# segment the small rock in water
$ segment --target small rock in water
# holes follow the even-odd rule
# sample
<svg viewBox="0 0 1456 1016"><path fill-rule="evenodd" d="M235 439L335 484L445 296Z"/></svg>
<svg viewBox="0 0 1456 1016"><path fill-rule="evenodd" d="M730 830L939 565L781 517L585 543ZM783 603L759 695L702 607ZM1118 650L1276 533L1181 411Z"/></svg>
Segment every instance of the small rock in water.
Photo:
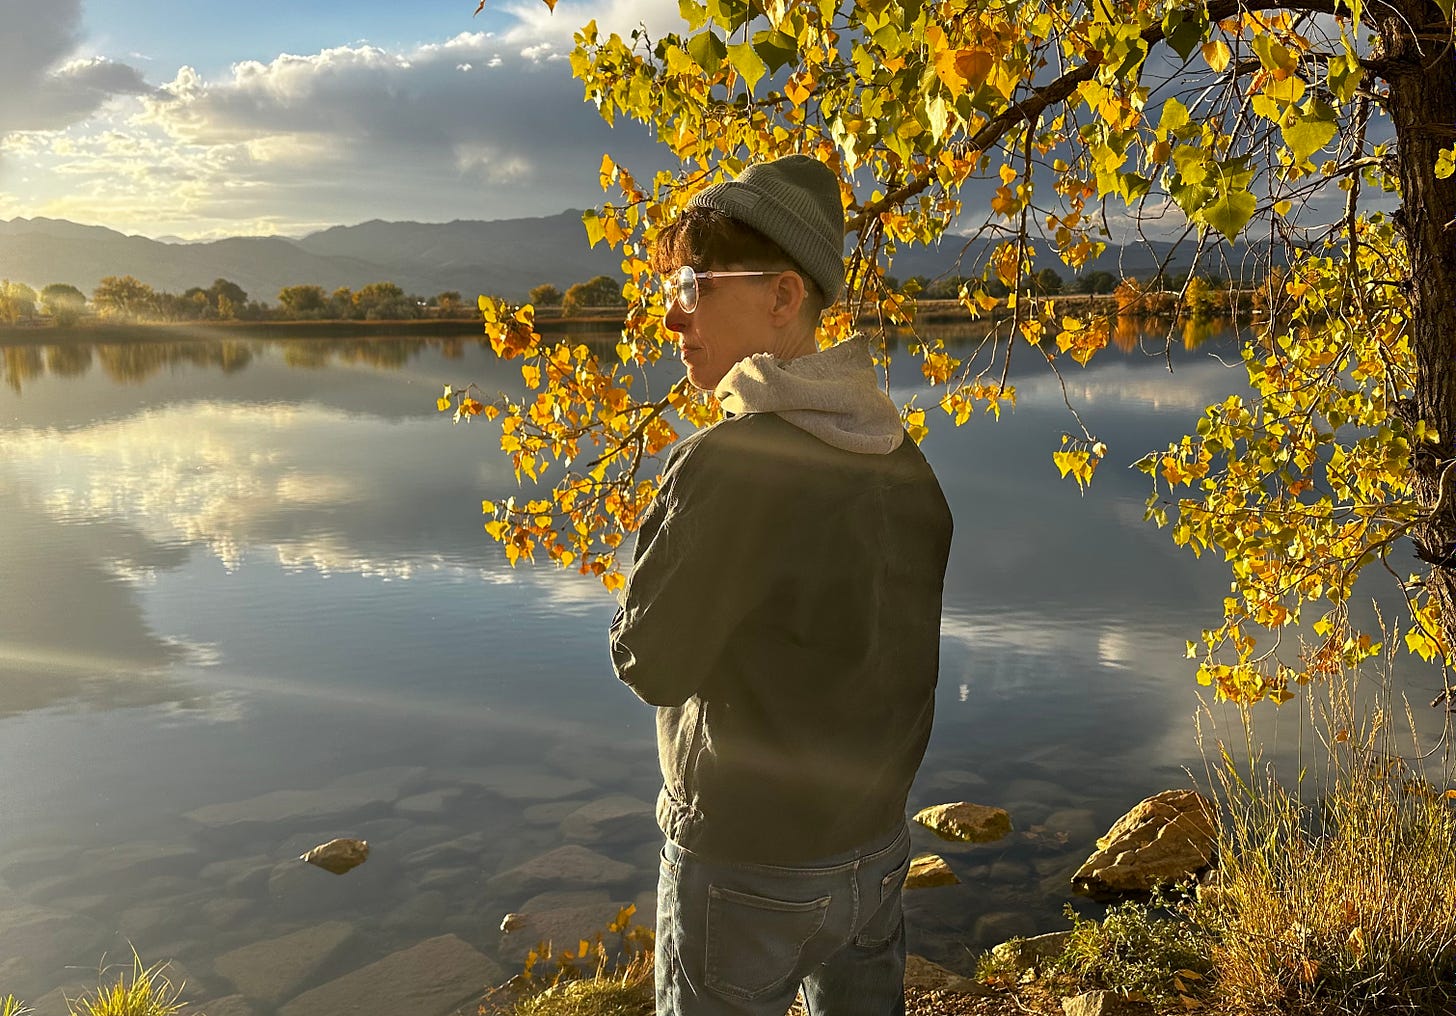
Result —
<svg viewBox="0 0 1456 1016"><path fill-rule="evenodd" d="M362 840L343 838L338 838L315 847L303 854L300 859L337 875L343 874L365 862L369 853L368 843Z"/></svg>
<svg viewBox="0 0 1456 1016"><path fill-rule="evenodd" d="M977 843L990 843L1001 839L1011 832L1010 817L1007 810L964 802L937 805L923 809L914 816L914 821L929 828L943 838L948 840Z"/></svg>
<svg viewBox="0 0 1456 1016"><path fill-rule="evenodd" d="M916 857L912 861L904 883L904 889L917 889L959 884L959 879L939 855L930 854Z"/></svg>

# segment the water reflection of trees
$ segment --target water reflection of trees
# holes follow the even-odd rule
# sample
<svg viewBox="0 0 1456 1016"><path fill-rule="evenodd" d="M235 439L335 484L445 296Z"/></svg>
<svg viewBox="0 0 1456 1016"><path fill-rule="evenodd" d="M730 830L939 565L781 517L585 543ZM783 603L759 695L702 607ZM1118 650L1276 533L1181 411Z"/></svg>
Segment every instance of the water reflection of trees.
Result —
<svg viewBox="0 0 1456 1016"><path fill-rule="evenodd" d="M471 346L485 346L486 340L452 337L319 339L193 340L176 342L68 343L44 346L27 344L2 346L4 382L18 395L28 383L47 375L67 378L83 376L97 362L109 378L120 383L137 384L178 365L217 369L228 375L243 370L269 349L276 349L290 367L314 369L336 364L362 365L387 370L399 370L428 350L434 350L447 359L460 360Z"/></svg>
<svg viewBox="0 0 1456 1016"><path fill-rule="evenodd" d="M178 365L216 369L229 374L243 370L267 350L277 350L284 363L293 368L322 369L334 364L362 365L385 370L399 370L430 349L451 360L460 360L471 346L487 347L486 339L456 337L373 337L230 340L207 339L167 342L140 341L116 343L1 346L5 383L18 394L28 383L47 374L70 378L86 374L95 362L115 382L136 384ZM931 335L959 353L988 342L1001 322L938 323L921 329L920 335L907 331L888 336L893 348ZM1149 330L1146 321L1119 316L1111 332L1112 343L1125 353L1163 347L1170 337L1161 330ZM1184 319L1181 334L1184 349L1194 350L1229 327L1229 321ZM586 345L598 351L614 346L616 334L587 333L555 336L555 341Z"/></svg>
<svg viewBox="0 0 1456 1016"><path fill-rule="evenodd" d="M46 368L50 374L63 377L75 377L84 374L90 367L93 361L92 347L88 345L68 344L45 347Z"/></svg>
<svg viewBox="0 0 1456 1016"><path fill-rule="evenodd" d="M18 394L22 391L23 384L44 374L44 364L40 348L31 346L6 346L3 351L4 373L6 384Z"/></svg>

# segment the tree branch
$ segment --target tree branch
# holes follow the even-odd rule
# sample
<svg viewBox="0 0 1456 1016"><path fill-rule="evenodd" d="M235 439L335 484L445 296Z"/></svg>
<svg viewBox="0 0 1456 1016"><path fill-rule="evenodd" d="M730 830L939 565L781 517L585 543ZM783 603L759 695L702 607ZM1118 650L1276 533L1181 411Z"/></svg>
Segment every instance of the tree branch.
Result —
<svg viewBox="0 0 1456 1016"><path fill-rule="evenodd" d="M984 125L973 136L960 143L965 150L984 152L1021 123L1035 122L1048 107L1065 100L1083 83L1092 79L1102 62L1101 56L1095 53L1081 66L1065 74L1044 88L1033 89L1031 98L1014 103ZM1335 0L1255 0L1251 4L1238 0L1213 0L1207 5L1208 19L1211 24L1240 13L1256 10L1293 10L1333 14L1336 6ZM937 179L932 171L915 177L905 185L866 205L846 223L846 234L862 230L868 221L889 209L898 206L927 189ZM1149 48L1165 39L1162 23L1155 23L1140 35Z"/></svg>

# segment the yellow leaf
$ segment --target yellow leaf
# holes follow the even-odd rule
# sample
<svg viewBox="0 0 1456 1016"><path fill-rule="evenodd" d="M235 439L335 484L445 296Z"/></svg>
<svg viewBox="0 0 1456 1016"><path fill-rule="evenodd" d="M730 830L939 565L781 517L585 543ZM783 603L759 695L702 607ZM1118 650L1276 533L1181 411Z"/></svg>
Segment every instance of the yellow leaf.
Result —
<svg viewBox="0 0 1456 1016"><path fill-rule="evenodd" d="M451 405L451 400L447 397L442 397L437 400L437 409L442 412L447 411Z"/></svg>
<svg viewBox="0 0 1456 1016"><path fill-rule="evenodd" d="M1206 62L1215 73L1221 73L1227 68L1232 57L1232 53L1228 45L1221 40L1210 40L1202 44L1201 51Z"/></svg>

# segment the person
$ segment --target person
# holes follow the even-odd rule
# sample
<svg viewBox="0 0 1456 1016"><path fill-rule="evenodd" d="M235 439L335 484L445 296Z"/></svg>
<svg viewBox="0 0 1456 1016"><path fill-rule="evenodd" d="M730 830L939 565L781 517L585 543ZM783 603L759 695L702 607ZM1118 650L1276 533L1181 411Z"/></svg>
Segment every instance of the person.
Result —
<svg viewBox="0 0 1456 1016"><path fill-rule="evenodd" d="M941 595L953 524L940 486L883 389L863 336L819 352L815 335L820 314L844 287L843 210L837 176L805 155L749 167L738 179L706 188L658 237L651 258L668 283L667 327L678 336L690 384L717 393L726 419L679 442L668 458L661 487L640 525L632 571L610 631L615 674L656 711L662 781L656 816L666 838L661 857L655 954L658 1016L783 1015L801 988L813 1016L885 1016L904 1012L905 936L900 892L911 860L905 800L929 738L937 676Z"/></svg>

